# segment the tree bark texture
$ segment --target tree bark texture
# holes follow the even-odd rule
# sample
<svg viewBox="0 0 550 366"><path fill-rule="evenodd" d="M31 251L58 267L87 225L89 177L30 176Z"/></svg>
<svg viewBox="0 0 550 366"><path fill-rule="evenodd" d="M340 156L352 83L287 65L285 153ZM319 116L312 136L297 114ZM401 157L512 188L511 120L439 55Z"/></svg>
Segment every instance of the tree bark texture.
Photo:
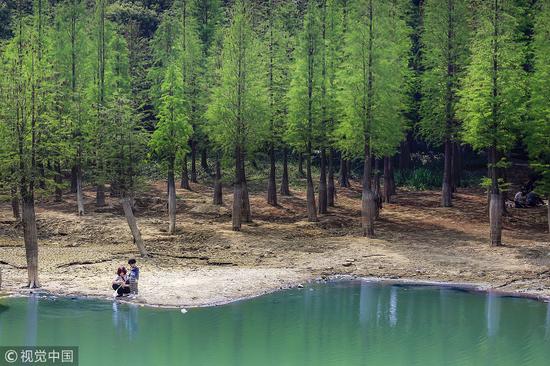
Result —
<svg viewBox="0 0 550 366"><path fill-rule="evenodd" d="M289 182L288 167L288 150L284 147L283 154L283 170L282 174L280 190L280 194L283 196L290 196Z"/></svg>
<svg viewBox="0 0 550 366"><path fill-rule="evenodd" d="M148 255L143 242L140 231L138 227L136 219L132 209L130 198L124 195L121 197L121 202L124 212L126 218L133 237L133 240L137 247L142 257L147 257Z"/></svg>
<svg viewBox="0 0 550 366"><path fill-rule="evenodd" d="M270 167L268 180L267 195L267 203L273 206L277 206L277 199L276 178L275 155L275 149L272 143L269 149L269 157Z"/></svg>
<svg viewBox="0 0 550 366"><path fill-rule="evenodd" d="M327 185L327 178L326 149L322 147L320 157L320 171L318 201L318 208L320 214L326 214L328 211L328 205L327 196L328 192Z"/></svg>

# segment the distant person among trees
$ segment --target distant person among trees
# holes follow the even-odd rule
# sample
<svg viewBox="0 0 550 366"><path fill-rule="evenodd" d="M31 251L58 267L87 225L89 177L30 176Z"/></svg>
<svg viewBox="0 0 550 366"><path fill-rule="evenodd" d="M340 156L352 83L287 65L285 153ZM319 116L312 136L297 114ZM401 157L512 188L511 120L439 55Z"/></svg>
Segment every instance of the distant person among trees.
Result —
<svg viewBox="0 0 550 366"><path fill-rule="evenodd" d="M526 201L527 195L526 190L522 188L522 190L518 191L515 195L514 199L515 207L518 208L525 208L526 206Z"/></svg>
<svg viewBox="0 0 550 366"><path fill-rule="evenodd" d="M530 191L525 188L521 189L523 190L517 192L514 198L515 206L517 208L521 208L536 207L542 205L544 205L544 201L534 191Z"/></svg>
<svg viewBox="0 0 550 366"><path fill-rule="evenodd" d="M544 201L540 198L540 196L533 191L530 191L526 196L526 206L529 207L536 207L542 205L544 205Z"/></svg>

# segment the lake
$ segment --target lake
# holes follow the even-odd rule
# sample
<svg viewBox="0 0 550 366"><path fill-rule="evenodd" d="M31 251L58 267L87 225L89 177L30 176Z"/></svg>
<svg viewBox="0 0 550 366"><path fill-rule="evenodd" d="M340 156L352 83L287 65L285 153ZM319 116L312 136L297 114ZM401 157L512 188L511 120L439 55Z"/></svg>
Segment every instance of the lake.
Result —
<svg viewBox="0 0 550 366"><path fill-rule="evenodd" d="M472 293L447 287L411 285L386 285L381 283L358 281L344 281L310 285L302 289L291 289L221 306L191 309L184 315L178 310L150 308L99 300L33 297L0 299L0 346L39 345L79 346L80 365L132 365L247 366L251 365L304 366L406 365L433 366L451 365L546 366L550 364L550 304L522 298L505 297L489 293Z"/></svg>

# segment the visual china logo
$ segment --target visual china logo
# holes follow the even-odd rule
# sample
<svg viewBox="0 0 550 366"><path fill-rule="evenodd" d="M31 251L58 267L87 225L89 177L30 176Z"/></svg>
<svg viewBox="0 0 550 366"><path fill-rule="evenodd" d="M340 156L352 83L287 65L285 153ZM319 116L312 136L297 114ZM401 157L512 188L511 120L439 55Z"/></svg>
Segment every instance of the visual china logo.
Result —
<svg viewBox="0 0 550 366"><path fill-rule="evenodd" d="M75 366L78 365L78 347L72 346L35 346L31 347L23 346L2 346L0 349L0 366L13 365L69 365Z"/></svg>

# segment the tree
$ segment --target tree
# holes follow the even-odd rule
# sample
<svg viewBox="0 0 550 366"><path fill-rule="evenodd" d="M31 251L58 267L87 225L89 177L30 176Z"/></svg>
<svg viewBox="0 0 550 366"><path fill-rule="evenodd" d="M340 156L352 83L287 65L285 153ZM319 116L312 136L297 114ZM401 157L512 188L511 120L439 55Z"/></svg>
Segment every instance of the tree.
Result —
<svg viewBox="0 0 550 366"><path fill-rule="evenodd" d="M325 45L324 50L324 81L323 124L322 129L323 135L321 139L322 143L321 154L321 175L323 175L323 165L327 165L328 174L327 177L326 202L319 198L319 213L326 212L327 206L334 206L336 193L334 179L334 167L335 151L331 141L333 133L340 116L340 107L337 96L338 89L337 80L337 75L341 59L342 47L343 24L342 23L343 13L341 8L336 0L325 0L323 12L324 14L324 41ZM328 164L322 164L326 159L323 158L326 149L329 149L328 160ZM319 194L321 198L322 192L321 185L325 184L325 179L320 176L320 185Z"/></svg>
<svg viewBox="0 0 550 366"><path fill-rule="evenodd" d="M522 68L522 46L516 39L516 10L513 0L493 0L479 3L476 12L476 29L471 44L471 62L467 68L459 95L458 115L464 123L463 139L475 149L487 151L490 176L490 198L489 209L491 246L501 246L503 201L502 197L503 181L499 179L497 170L504 166L505 162L502 156L514 145L517 135L514 130L525 110L524 99L524 88L520 87L525 81L525 74Z"/></svg>
<svg viewBox="0 0 550 366"><path fill-rule="evenodd" d="M264 126L268 103L266 98L267 94L265 71L264 65L260 62L263 49L257 36L253 31L251 18L247 9L250 3L243 1L237 1L231 11L231 21L224 33L221 66L219 73L220 83L214 87L206 115L209 122L209 138L228 155L233 157L235 169L235 174L232 219L232 229L238 232L241 228L241 223L250 212L249 207L245 168L246 158L257 149L265 130Z"/></svg>
<svg viewBox="0 0 550 366"><path fill-rule="evenodd" d="M448 0L444 1L425 1L424 6L424 30L422 34L422 41L424 51L422 61L424 68L422 76L422 91L420 131L423 137L436 145L444 143L444 168L441 205L446 208L452 206L452 187L453 183L452 174L453 144L457 142L458 123L456 115L457 94L459 87L459 82L467 62L469 33L468 24L465 20L468 16L467 1L461 0Z"/></svg>
<svg viewBox="0 0 550 366"><path fill-rule="evenodd" d="M82 186L83 182L82 172L84 163L85 144L86 140L84 124L84 112L85 106L83 100L84 89L91 79L87 74L85 61L89 56L86 51L89 41L85 33L85 8L79 0L71 0L58 5L55 22L55 58L56 73L61 82L59 92L61 99L60 116L70 128L71 132L68 138L67 154L72 164L72 169L75 173L77 208L78 215L84 215L84 207Z"/></svg>
<svg viewBox="0 0 550 366"><path fill-rule="evenodd" d="M92 82L88 83L86 96L88 105L94 106L87 113L88 120L87 127L87 132L89 135L91 153L93 157L93 178L96 188L96 206L101 207L105 205L105 186L108 177L107 152L109 148L107 134L110 130L108 123L107 114L108 110L107 103L112 91L109 87L110 76L112 71L109 67L111 56L108 45L114 34L113 25L106 17L106 0L96 0L94 10L94 16L92 21L94 52L90 55L89 63L93 72Z"/></svg>
<svg viewBox="0 0 550 366"><path fill-rule="evenodd" d="M222 21L223 11L222 5L225 3L220 0L197 0L194 9L194 16L197 22L197 28L202 47L202 62L207 62L211 53L215 51L219 28ZM207 149L211 148L209 147L208 134L201 129L197 129L191 141L191 181L196 183L197 179L196 160L198 151L201 155L201 165L205 172L209 173L209 168L207 164ZM201 89L202 93L200 114L204 116L207 99L206 95L210 93L212 85L207 82L208 78L207 74L208 70L202 69L201 76ZM220 163L216 157L216 166Z"/></svg>
<svg viewBox="0 0 550 366"><path fill-rule="evenodd" d="M176 47L178 54L178 59L181 64L181 72L182 84L184 95L186 114L194 132L198 132L202 120L201 95L201 90L200 85L202 72L201 67L201 63L203 59L203 55L200 42L198 35L196 21L192 14L195 6L194 2L189 0L181 0L176 3L178 16L180 24L180 34L176 42ZM181 187L190 190L187 167L187 154L184 154L182 161L182 172Z"/></svg>
<svg viewBox="0 0 550 366"><path fill-rule="evenodd" d="M118 195L135 243L142 257L148 256L133 211L133 198L140 174L140 170L145 156L146 136L138 123L139 115L134 112L134 107L130 99L131 94L129 68L130 70L127 43L121 35L115 34L109 45L112 55L109 66L112 71L110 79L112 93L106 105L107 109L106 117L109 121L109 125L115 126L108 136L108 142L109 149L106 155L109 168L109 176L112 187L116 187L114 193Z"/></svg>
<svg viewBox="0 0 550 366"><path fill-rule="evenodd" d="M357 2L350 15L350 29L346 43L346 55L341 77L342 90L339 96L344 110L344 117L336 132L337 144L350 156L356 156L362 153L364 157L362 204L361 216L364 236L374 237L374 221L377 210L377 199L372 188L372 160L374 155L383 156L394 150L402 139L404 126L402 112L404 108L404 83L407 72L407 58L410 47L407 35L409 30L404 19L405 9L405 1L378 1L367 0Z"/></svg>
<svg viewBox="0 0 550 366"><path fill-rule="evenodd" d="M287 107L284 100L288 90L292 44L292 39L286 23L286 14L293 9L283 2L277 4L272 0L266 4L266 27L264 37L267 51L266 55L268 71L267 75L268 79L267 83L269 102L269 121L267 138L269 162L270 166L267 190L267 201L269 205L277 206L276 169L276 150L281 148L283 128L287 115ZM288 172L286 165L282 168L287 180L283 179L281 190L285 194L289 193L288 184Z"/></svg>
<svg viewBox="0 0 550 366"><path fill-rule="evenodd" d="M22 1L18 1L14 24L14 36L3 50L2 79L3 94L12 104L3 107L0 114L5 122L1 132L6 134L9 149L7 155L4 151L2 162L7 160L12 174L11 178L17 183L22 203L22 220L27 264L28 280L27 285L31 288L39 287L38 270L38 244L35 207L35 193L39 163L42 158L38 155L45 143L45 139L39 138L41 132L51 121L52 113L50 103L52 95L52 86L49 81L52 77L51 70L51 47L48 41L51 31L45 9L49 5L39 0L35 0L32 9L32 14L28 16L24 14Z"/></svg>
<svg viewBox="0 0 550 366"><path fill-rule="evenodd" d="M306 188L308 220L312 222L317 221L317 213L311 168L313 149L318 140L318 132L321 121L322 83L322 51L323 47L321 35L321 27L320 12L314 1L308 3L308 7L304 19L304 23L295 52L295 65L288 95L289 105L289 117L286 134L287 141L300 153L306 153Z"/></svg>
<svg viewBox="0 0 550 366"><path fill-rule="evenodd" d="M548 57L550 50L550 40L548 36L550 32L550 3L542 0L539 4L534 26L533 49L534 56L533 71L530 78L530 101L528 106L529 118L526 128L526 136L525 140L531 161L531 165L536 171L540 173L541 177L536 184L536 191L543 196L549 197L548 208L549 233L550 231L550 63Z"/></svg>
<svg viewBox="0 0 550 366"><path fill-rule="evenodd" d="M212 91L215 86L220 86L221 78L220 78L222 67L222 60L223 38L222 29L220 29L214 34L214 38L211 44L207 59L207 65L201 76L203 85L208 85L208 89ZM211 146L215 159L214 185L212 201L214 205L223 205L222 165L223 148L219 146L213 145ZM203 93L203 104L208 105L210 102L208 93ZM208 136L208 123L207 123L203 132L203 136Z"/></svg>
<svg viewBox="0 0 550 366"><path fill-rule="evenodd" d="M162 83L157 125L150 142L153 153L165 164L167 175L168 197L169 227L168 232L173 235L176 230L176 201L175 178L175 168L176 158L187 152L187 142L192 133L192 127L189 122L189 119L186 113L184 88L182 84L181 72L181 65L178 61L174 60L166 67L164 79Z"/></svg>

